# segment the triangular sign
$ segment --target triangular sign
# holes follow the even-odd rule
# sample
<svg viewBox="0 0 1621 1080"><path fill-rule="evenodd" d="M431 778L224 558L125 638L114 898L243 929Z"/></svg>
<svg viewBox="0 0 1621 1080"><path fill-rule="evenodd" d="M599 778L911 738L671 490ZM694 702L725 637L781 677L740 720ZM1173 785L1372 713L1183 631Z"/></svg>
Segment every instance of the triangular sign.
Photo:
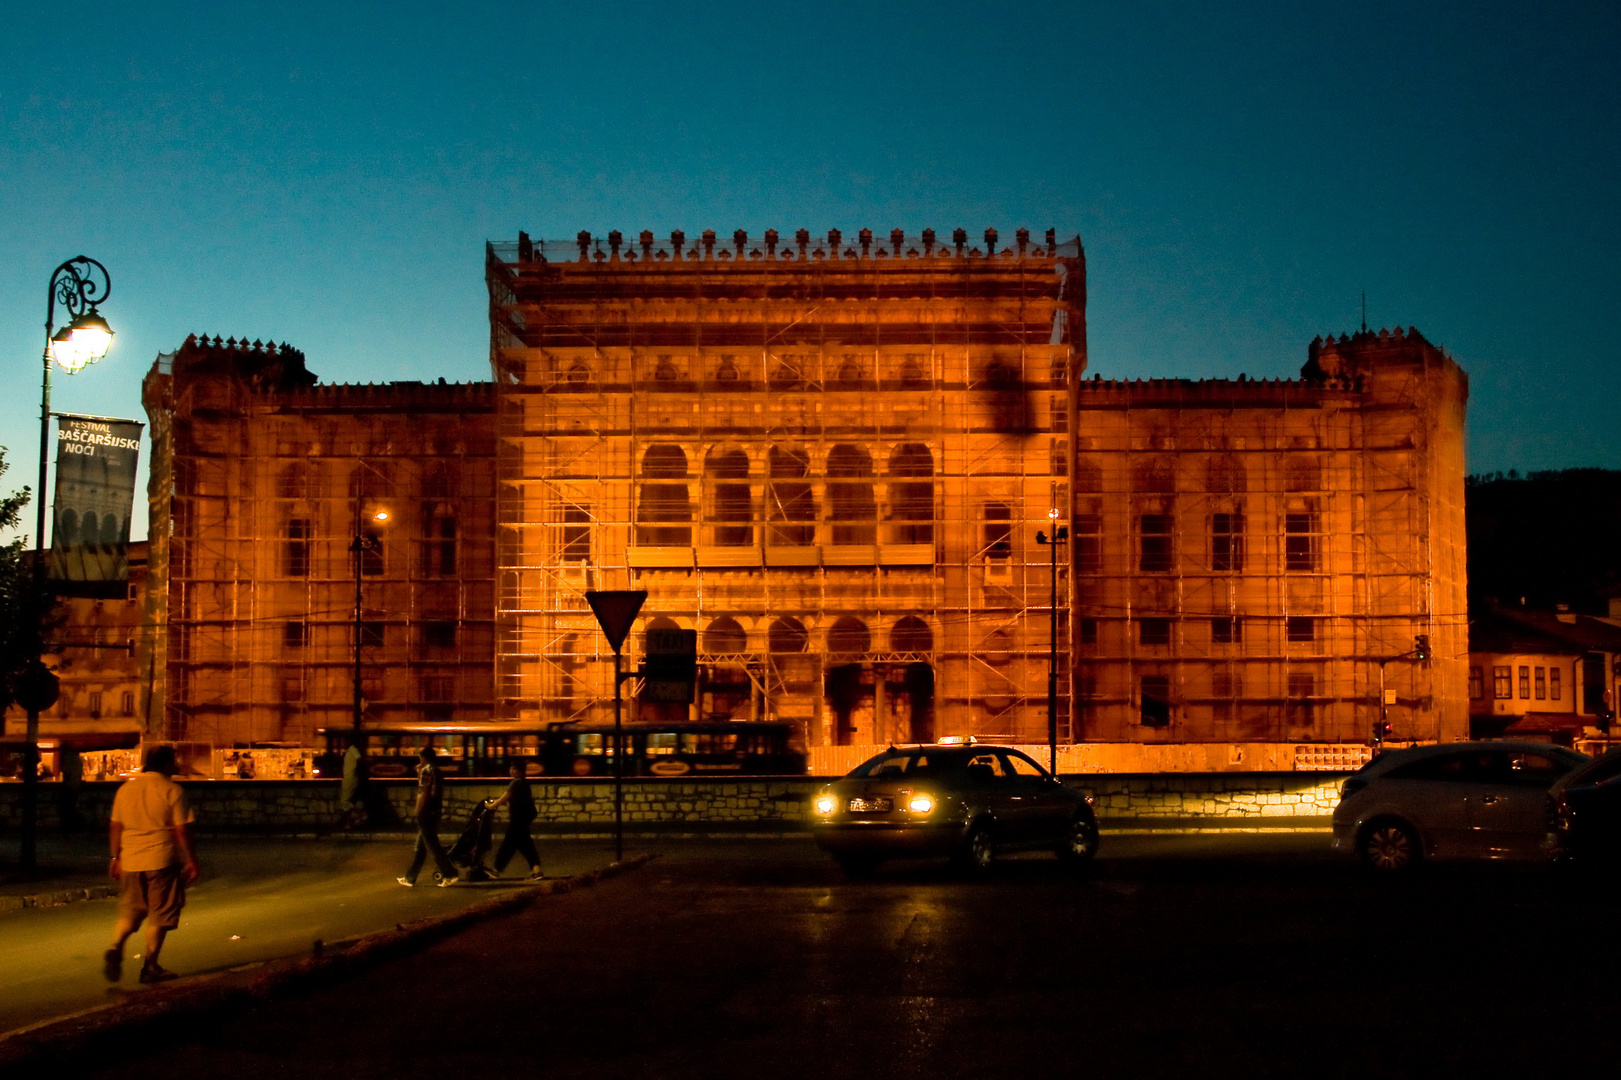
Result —
<svg viewBox="0 0 1621 1080"><path fill-rule="evenodd" d="M614 652L618 653L635 619L647 598L647 590L587 590L585 596Z"/></svg>

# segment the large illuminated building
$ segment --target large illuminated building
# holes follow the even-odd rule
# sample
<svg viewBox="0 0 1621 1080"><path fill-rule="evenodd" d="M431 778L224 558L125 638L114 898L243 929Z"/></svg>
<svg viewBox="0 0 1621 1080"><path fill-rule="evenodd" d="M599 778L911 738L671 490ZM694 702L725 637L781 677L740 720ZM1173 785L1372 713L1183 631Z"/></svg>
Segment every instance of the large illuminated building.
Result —
<svg viewBox="0 0 1621 1080"><path fill-rule="evenodd" d="M1460 738L1466 731L1462 486L1464 374L1416 332L1360 333L1313 343L1300 380L1087 380L1084 253L1053 235L860 233L604 237L489 244L491 384L321 386L295 349L196 339L155 365L145 393L154 436L150 618L167 628L153 654L163 735L193 739L298 741L351 718L357 633L366 723L411 719L544 723L609 715L613 657L585 602L586 589L647 589L639 626L696 630L701 674L693 705L632 701L633 715L791 720L811 749L972 734L1031 744L1048 739L1048 666L1058 661L1058 737L1063 744L1361 745L1382 718L1396 739ZM626 644L628 667L640 662L640 633Z"/></svg>

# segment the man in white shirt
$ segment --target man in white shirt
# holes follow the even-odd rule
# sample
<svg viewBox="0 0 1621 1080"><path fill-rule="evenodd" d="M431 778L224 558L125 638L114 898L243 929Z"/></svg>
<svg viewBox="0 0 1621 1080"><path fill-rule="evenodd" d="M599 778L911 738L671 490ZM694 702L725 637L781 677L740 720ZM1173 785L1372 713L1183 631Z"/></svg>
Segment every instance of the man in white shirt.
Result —
<svg viewBox="0 0 1621 1080"><path fill-rule="evenodd" d="M104 974L109 981L118 981L122 974L124 940L146 922L146 951L139 979L144 984L165 981L177 977L159 965L158 958L168 931L176 928L185 900L185 888L200 875L189 830L193 819L183 789L171 779L178 769L174 747L161 744L148 751L144 772L123 784L115 795L109 829L111 856L109 876L120 882L119 909L113 944L104 955Z"/></svg>

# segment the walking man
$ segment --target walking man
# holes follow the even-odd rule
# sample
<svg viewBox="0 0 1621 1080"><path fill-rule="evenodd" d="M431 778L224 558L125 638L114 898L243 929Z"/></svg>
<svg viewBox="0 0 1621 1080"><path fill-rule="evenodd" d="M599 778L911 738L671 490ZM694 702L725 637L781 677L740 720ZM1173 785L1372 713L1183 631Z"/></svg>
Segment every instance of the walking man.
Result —
<svg viewBox="0 0 1621 1080"><path fill-rule="evenodd" d="M357 732L352 738L343 758L340 792L340 802L343 807L338 824L339 829L352 829L369 822L370 815L368 807L369 787L369 776L365 755L365 736Z"/></svg>
<svg viewBox="0 0 1621 1080"><path fill-rule="evenodd" d="M439 887L447 887L456 883L459 879L442 846L438 833L443 803L443 776L436 764L436 753L432 747L426 745L419 751L418 784L414 813L417 829L417 837L412 861L406 874L396 879L400 884L409 887L413 886L430 852L435 860Z"/></svg>
<svg viewBox="0 0 1621 1080"><path fill-rule="evenodd" d="M496 874L501 875L514 854L522 854L530 868L529 879L540 880L545 878L529 829L537 814L524 764L516 761L509 767L510 782L504 793L490 803L491 811L504 803L509 807L508 825L498 849L495 861Z"/></svg>
<svg viewBox="0 0 1621 1080"><path fill-rule="evenodd" d="M159 956L168 932L177 927L185 901L185 888L200 876L189 827L194 819L182 788L171 779L178 769L174 747L160 744L147 752L144 771L121 786L115 795L109 829L111 860L108 876L120 882L118 915L112 946L104 953L104 976L116 983L122 976L123 949L126 939L145 922L146 950L138 981L148 985L177 977L159 965Z"/></svg>

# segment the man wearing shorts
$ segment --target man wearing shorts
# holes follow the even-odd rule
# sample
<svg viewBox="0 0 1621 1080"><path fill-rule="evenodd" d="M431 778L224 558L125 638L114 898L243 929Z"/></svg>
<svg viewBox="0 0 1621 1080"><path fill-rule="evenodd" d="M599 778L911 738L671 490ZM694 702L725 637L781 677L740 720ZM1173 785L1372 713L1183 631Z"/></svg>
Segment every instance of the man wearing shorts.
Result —
<svg viewBox="0 0 1621 1080"><path fill-rule="evenodd" d="M173 746L156 746L148 752L144 771L121 786L114 798L109 830L112 860L108 875L120 883L119 909L113 944L104 955L104 974L109 981L118 981L122 974L124 941L145 922L146 950L138 981L148 985L177 977L159 965L158 959L167 933L178 925L187 886L196 881L199 871L189 830L193 819L183 789L171 779L178 770Z"/></svg>

